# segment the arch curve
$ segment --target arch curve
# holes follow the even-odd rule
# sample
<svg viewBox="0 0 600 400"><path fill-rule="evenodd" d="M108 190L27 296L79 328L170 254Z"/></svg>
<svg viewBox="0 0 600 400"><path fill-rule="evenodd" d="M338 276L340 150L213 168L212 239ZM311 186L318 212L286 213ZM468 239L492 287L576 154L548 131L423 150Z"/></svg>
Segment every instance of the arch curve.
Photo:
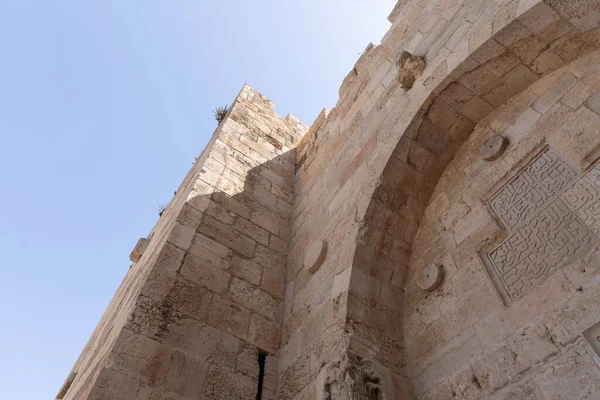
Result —
<svg viewBox="0 0 600 400"><path fill-rule="evenodd" d="M594 62L592 58L584 56L598 50L598 6L594 2L549 1L529 2L530 8L522 9L523 2L515 1L496 13L490 26L474 26L470 39L444 57L430 60L426 72L408 93L409 99L395 126L386 137L378 137L379 154L368 161L376 179L368 202L359 202L358 217L360 223L352 267L348 306L348 314L354 339L367 347L382 364L408 381L405 337L408 329L404 324L404 303L398 304L405 294L409 266L432 262L446 244L443 239L435 238L424 240L415 248L415 241L430 201L449 184L450 180L440 180L460 149L469 137L498 134L511 137L510 126L514 120L505 117L525 110L538 98L534 91L524 91L555 71L575 63ZM496 118L491 126L484 126L480 123L492 115ZM417 387L415 393L423 394Z"/></svg>

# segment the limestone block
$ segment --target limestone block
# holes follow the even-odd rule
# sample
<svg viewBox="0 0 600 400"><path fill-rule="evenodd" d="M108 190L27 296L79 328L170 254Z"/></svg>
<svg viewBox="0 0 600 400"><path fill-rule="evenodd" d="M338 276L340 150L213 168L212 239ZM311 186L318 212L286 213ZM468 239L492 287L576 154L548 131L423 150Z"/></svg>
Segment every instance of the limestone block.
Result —
<svg viewBox="0 0 600 400"><path fill-rule="evenodd" d="M284 284L285 278L283 273L279 273L269 269L264 269L262 275L260 284L260 288L267 292L278 299L282 299L284 295Z"/></svg>
<svg viewBox="0 0 600 400"><path fill-rule="evenodd" d="M176 221L168 238L168 241L181 249L188 250L190 247L195 234L195 228L185 226L177 222Z"/></svg>
<svg viewBox="0 0 600 400"><path fill-rule="evenodd" d="M133 311L128 316L125 327L137 333L140 333L151 338L158 338L164 329L170 324L181 318L181 314L173 309L154 302L149 298L141 296L138 298Z"/></svg>
<svg viewBox="0 0 600 400"><path fill-rule="evenodd" d="M533 128L542 115L537 112L532 108L528 108L519 116L515 120L502 134L509 142L514 143L518 142L520 138L527 135Z"/></svg>
<svg viewBox="0 0 600 400"><path fill-rule="evenodd" d="M222 269L214 266L198 257L191 254L187 254L181 268L180 274L192 282L219 294L224 294L227 289L231 275Z"/></svg>
<svg viewBox="0 0 600 400"><path fill-rule="evenodd" d="M453 400L455 399L448 383L444 381L437 386L423 395L422 400Z"/></svg>
<svg viewBox="0 0 600 400"><path fill-rule="evenodd" d="M183 317L169 324L166 329L163 329L160 334L162 342L172 347L177 350L190 355L199 360L211 360L215 355L216 350L221 346L221 351L223 351L222 344L225 334L191 317Z"/></svg>
<svg viewBox="0 0 600 400"><path fill-rule="evenodd" d="M240 372L246 376L255 379L257 382L259 375L259 364L258 366L259 349L254 346L249 344L245 344L241 349L238 354L236 360L236 371Z"/></svg>
<svg viewBox="0 0 600 400"><path fill-rule="evenodd" d="M600 124L600 117L595 113L584 107L580 107L564 124L563 129L554 132L549 141L564 157L574 165L582 167L588 154L596 147L600 144Z"/></svg>
<svg viewBox="0 0 600 400"><path fill-rule="evenodd" d="M431 389L434 383L438 382L455 371L467 365L482 354L481 346L473 329L468 329L463 332L449 341L433 355L415 369L414 373L413 384L417 390L425 391ZM439 340L444 344L445 340Z"/></svg>
<svg viewBox="0 0 600 400"><path fill-rule="evenodd" d="M598 114L600 114L600 91L597 91L595 94L590 97L587 101L587 105L590 109Z"/></svg>
<svg viewBox="0 0 600 400"><path fill-rule="evenodd" d="M488 115L493 111L493 107L486 102L478 96L476 96L466 103L460 111L462 115L474 123L478 123L480 121Z"/></svg>
<svg viewBox="0 0 600 400"><path fill-rule="evenodd" d="M256 380L241 374L232 372L217 366L212 366L210 371L206 380L206 386L204 393L206 399L217 400L255 400L257 395L258 386Z"/></svg>
<svg viewBox="0 0 600 400"><path fill-rule="evenodd" d="M214 295L207 317L207 322L211 325L220 330L234 335L239 338L244 339L247 337L247 333L250 321L250 311L235 303L216 295Z"/></svg>
<svg viewBox="0 0 600 400"><path fill-rule="evenodd" d="M209 365L206 362L196 359L190 355L179 352L174 352L172 356L168 371L164 381L160 386L164 391L174 393L184 398L196 398L201 394L207 374Z"/></svg>
<svg viewBox="0 0 600 400"><path fill-rule="evenodd" d="M280 332L279 324L271 321L257 314L253 314L251 317L248 337L248 341L262 349L270 353L275 354L279 348Z"/></svg>
<svg viewBox="0 0 600 400"><path fill-rule="evenodd" d="M246 282L237 278L233 278L230 285L227 295L228 298L272 320L276 320L278 313L277 300L266 292L257 288Z"/></svg>
<svg viewBox="0 0 600 400"><path fill-rule="evenodd" d="M130 260L134 263L136 263L140 260L150 241L149 239L145 238L140 238L132 251L129 256Z"/></svg>
<svg viewBox="0 0 600 400"><path fill-rule="evenodd" d="M213 364L226 368L230 370L233 370L237 361L237 357L242 341L230 335L223 333L221 341L218 344L216 351L215 351L211 360Z"/></svg>
<svg viewBox="0 0 600 400"><path fill-rule="evenodd" d="M209 291L200 287L193 283L182 279L174 281L164 299L165 304L178 310L187 315L191 316L200 320L204 319L212 297L212 293Z"/></svg>
<svg viewBox="0 0 600 400"><path fill-rule="evenodd" d="M597 395L600 391L600 370L597 363L590 354L586 352L584 346L576 346L553 363L539 376L535 378L542 393L543 398L566 399L597 399Z"/></svg>
<svg viewBox="0 0 600 400"><path fill-rule="evenodd" d="M244 259L240 257L236 256L233 260L230 268L230 272L235 276L244 280L254 285L259 285L261 281L261 276L262 270L261 266L253 261Z"/></svg>
<svg viewBox="0 0 600 400"><path fill-rule="evenodd" d="M496 310L488 314L474 325L476 331L479 339L483 347L486 351L494 348L503 340L511 334L514 328L511 324L506 314L503 310Z"/></svg>
<svg viewBox="0 0 600 400"><path fill-rule="evenodd" d="M422 290L430 292L436 290L440 286L443 281L444 277L444 270L442 266L434 264L427 265L421 270L419 278L418 283Z"/></svg>
<svg viewBox="0 0 600 400"><path fill-rule="evenodd" d="M483 398L482 387L477 377L474 373L470 365L449 379L450 387L452 393L455 394L454 398L467 399L479 399Z"/></svg>
<svg viewBox="0 0 600 400"><path fill-rule="evenodd" d="M408 2L407 0L399 0L388 17L388 21L394 24L402 12L403 8L405 7Z"/></svg>
<svg viewBox="0 0 600 400"><path fill-rule="evenodd" d="M487 161L493 161L499 158L504 152L508 145L509 141L505 137L498 135L494 134L489 138L485 141L480 150L480 154L481 158Z"/></svg>
<svg viewBox="0 0 600 400"><path fill-rule="evenodd" d="M399 69L397 77L398 82L401 84L401 87L407 90L411 89L418 77L422 75L426 67L426 63L424 59L418 56L413 55L406 51L401 53L399 61Z"/></svg>
<svg viewBox="0 0 600 400"><path fill-rule="evenodd" d="M309 247L306 252L304 261L304 265L305 269L312 273L314 273L319 269L323 262L325 258L327 251L327 242L323 240L319 239L313 242Z"/></svg>
<svg viewBox="0 0 600 400"><path fill-rule="evenodd" d="M120 334L112 351L110 368L115 371L136 379L141 382L153 385L157 385L164 381L169 368L170 360L174 351L169 346L163 345L156 341L127 329L123 329Z"/></svg>
<svg viewBox="0 0 600 400"><path fill-rule="evenodd" d="M108 368L102 368L96 382L96 384L89 395L86 399L91 400L103 400L107 399L116 400L128 400L135 399L139 385L138 381L130 376L116 372Z"/></svg>

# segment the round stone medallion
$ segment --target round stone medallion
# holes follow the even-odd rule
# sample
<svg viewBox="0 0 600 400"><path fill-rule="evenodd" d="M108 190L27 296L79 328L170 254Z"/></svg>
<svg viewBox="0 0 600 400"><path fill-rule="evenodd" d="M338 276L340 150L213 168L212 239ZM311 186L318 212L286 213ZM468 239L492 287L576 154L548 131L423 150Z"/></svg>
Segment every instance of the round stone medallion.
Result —
<svg viewBox="0 0 600 400"><path fill-rule="evenodd" d="M508 139L502 136L495 134L486 140L483 145L480 151L481 156L484 160L489 161L493 161L499 158L503 154L505 150L508 145Z"/></svg>
<svg viewBox="0 0 600 400"><path fill-rule="evenodd" d="M307 250L304 261L304 266L309 272L314 273L319 269L325 258L327 250L327 243L323 240L315 240L309 247Z"/></svg>
<svg viewBox="0 0 600 400"><path fill-rule="evenodd" d="M438 288L441 284L443 280L444 276L444 271L442 266L437 265L433 264L429 264L422 269L419 277L418 282L419 286L425 291L431 292Z"/></svg>

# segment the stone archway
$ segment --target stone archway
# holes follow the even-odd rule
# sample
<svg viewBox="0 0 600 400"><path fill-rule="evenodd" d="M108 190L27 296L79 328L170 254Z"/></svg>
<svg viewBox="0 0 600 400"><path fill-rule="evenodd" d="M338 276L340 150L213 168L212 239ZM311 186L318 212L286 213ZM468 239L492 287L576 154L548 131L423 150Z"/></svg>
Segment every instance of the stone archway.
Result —
<svg viewBox="0 0 600 400"><path fill-rule="evenodd" d="M563 1L550 1L539 3L511 20L509 14L497 17L492 25L480 30L494 32L487 39L483 33L473 35L462 54L460 48L436 66L427 79L421 79L413 89L426 99L406 119L406 128L396 130L403 133L382 170L359 228L348 301L348 313L353 341L360 343L357 348L367 347L372 357L396 374L407 384L403 315L404 304L399 303L404 296L405 284L411 258L419 257L423 263L422 254L446 243L434 238L415 249L414 244L425 211L432 197L448 183L439 179L476 126L492 113L499 116L485 135L503 134L508 137L513 119L503 119L503 115L520 115L539 97L528 93L521 95L523 91L554 71L579 59L597 49L598 5ZM411 101L405 113L410 113ZM502 29L496 28L509 21ZM394 139L384 139L385 144Z"/></svg>

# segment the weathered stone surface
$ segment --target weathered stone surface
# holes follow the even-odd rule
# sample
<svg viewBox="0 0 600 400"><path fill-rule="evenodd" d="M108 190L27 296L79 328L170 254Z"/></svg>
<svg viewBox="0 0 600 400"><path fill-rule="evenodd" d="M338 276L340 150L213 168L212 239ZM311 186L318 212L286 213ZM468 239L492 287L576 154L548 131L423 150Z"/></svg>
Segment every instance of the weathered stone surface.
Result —
<svg viewBox="0 0 600 400"><path fill-rule="evenodd" d="M209 372L207 377L206 388L204 392L205 399L224 400L255 400L257 395L258 388L257 381L240 373L234 373L214 366Z"/></svg>
<svg viewBox="0 0 600 400"><path fill-rule="evenodd" d="M290 400L339 399L591 399L600 392L597 358L581 334L599 321L600 275L599 149L600 15L595 1L529 0L401 1L392 14L393 24L380 45L369 45L342 85L338 105L320 115L310 129L295 118L276 116L273 102L245 86L149 236L154 235L140 260L135 262L73 370L79 372L64 399L255 399L259 385L259 360L266 354L262 398ZM419 289L420 272L429 265L443 265L445 277L433 293ZM309 249L316 237L320 242L316 250Z"/></svg>
<svg viewBox="0 0 600 400"><path fill-rule="evenodd" d="M405 51L400 55L398 63L399 67L397 79L403 89L408 90L412 88L417 78L421 76L426 67L426 63L421 57L413 55Z"/></svg>
<svg viewBox="0 0 600 400"><path fill-rule="evenodd" d="M480 154L483 159L487 161L493 161L499 158L504 152L507 146L509 141L505 137L498 135L493 135L485 141L480 151Z"/></svg>
<svg viewBox="0 0 600 400"><path fill-rule="evenodd" d="M139 261L147 247L149 243L149 239L145 238L140 238L132 251L129 256L130 260L135 263Z"/></svg>
<svg viewBox="0 0 600 400"><path fill-rule="evenodd" d="M518 227L527 223L536 216L572 183L577 175L576 171L560 158L553 150L549 149L536 159L496 194L488 203L507 230L514 230Z"/></svg>
<svg viewBox="0 0 600 400"><path fill-rule="evenodd" d="M441 285L444 278L444 268L440 265L432 264L428 264L421 270L419 280L418 282L419 286L422 290L430 292L435 290Z"/></svg>
<svg viewBox="0 0 600 400"><path fill-rule="evenodd" d="M316 240L307 249L304 261L304 266L309 272L314 273L319 269L325 258L327 253L327 242L320 240Z"/></svg>
<svg viewBox="0 0 600 400"><path fill-rule="evenodd" d="M371 362L351 353L348 353L339 360L329 364L321 371L319 384L324 387L317 388L318 392L317 399L322 400L340 400L344 399L359 400L383 400L383 395L380 386L381 379L378 377L372 367Z"/></svg>

